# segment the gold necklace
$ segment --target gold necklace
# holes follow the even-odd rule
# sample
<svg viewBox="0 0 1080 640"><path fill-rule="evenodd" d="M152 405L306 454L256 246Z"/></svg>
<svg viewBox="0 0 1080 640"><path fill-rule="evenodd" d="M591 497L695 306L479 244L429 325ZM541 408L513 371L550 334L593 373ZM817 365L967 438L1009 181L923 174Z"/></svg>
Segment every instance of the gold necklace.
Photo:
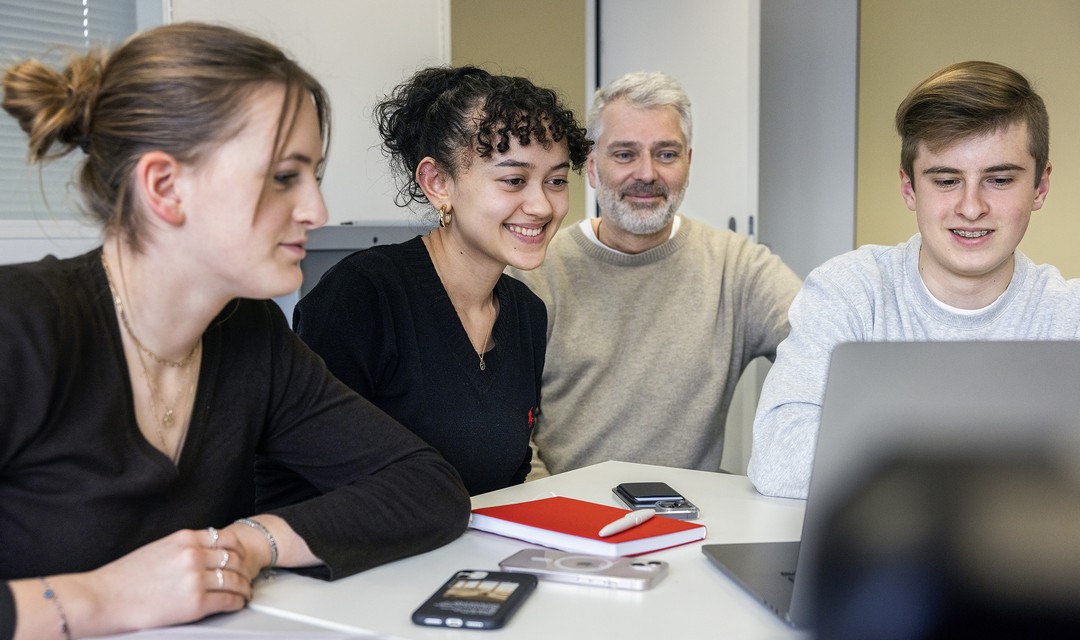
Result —
<svg viewBox="0 0 1080 640"><path fill-rule="evenodd" d="M154 380L149 367L144 357L144 353L159 364L176 368L182 368L192 361L201 349L201 337L196 343L191 352L183 360L176 362L167 360L158 356L141 344L133 332L125 316L121 299L113 282L104 251L102 251L102 262L114 304L120 317L125 331L138 348L136 352L144 377L150 397L152 412L163 451L176 465L187 434L187 422L177 438L175 449L170 452L166 434L174 423L177 411L187 392L193 392L198 377L196 372L186 386L182 384L170 406L165 403L160 389Z"/></svg>
<svg viewBox="0 0 1080 640"><path fill-rule="evenodd" d="M497 320L497 310L495 316L492 322L492 325L478 350L473 344L473 349L477 354L479 361L479 369L486 372L485 352L494 332L494 325ZM447 290L447 294L451 301L453 307L458 311L458 306ZM471 336L467 335L469 331L465 330L467 336L471 342ZM459 310L459 319L464 318ZM462 321L463 331L465 328L464 321Z"/></svg>
<svg viewBox="0 0 1080 640"><path fill-rule="evenodd" d="M482 372L486 370L486 364L484 358L485 353L487 346L491 339L491 335L493 334L494 326L494 321L491 329L488 333L487 337L484 342L480 351L476 351L479 357L479 368Z"/></svg>
<svg viewBox="0 0 1080 640"><path fill-rule="evenodd" d="M175 449L171 452L165 435L172 427L175 419L176 413L187 394L184 392L193 392L197 376L191 376L190 382L186 385L181 385L171 406L166 406L159 388L154 381L146 361L140 351L137 354L150 394L152 412L158 424L157 432L164 451L175 465L177 463L187 434L187 428L183 428L177 438ZM198 352L201 345L201 339L194 350ZM163 407L164 413L160 412Z"/></svg>
<svg viewBox="0 0 1080 640"><path fill-rule="evenodd" d="M134 333L126 316L122 301L114 284L105 254L103 249L101 256L104 269L117 312L126 331L140 352L145 353L157 363L174 368L183 368L192 361L202 340L197 341L191 352L179 361L168 360L158 355L143 344Z"/></svg>

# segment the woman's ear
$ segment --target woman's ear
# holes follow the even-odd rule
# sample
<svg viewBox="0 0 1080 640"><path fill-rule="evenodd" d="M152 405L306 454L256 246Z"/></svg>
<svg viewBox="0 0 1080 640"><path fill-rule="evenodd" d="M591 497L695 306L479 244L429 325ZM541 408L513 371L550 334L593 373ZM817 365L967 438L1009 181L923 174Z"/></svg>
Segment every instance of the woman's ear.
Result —
<svg viewBox="0 0 1080 640"><path fill-rule="evenodd" d="M418 184L433 207L437 209L444 205L452 206L450 194L448 176L432 157L428 156L422 159L418 164L415 176Z"/></svg>
<svg viewBox="0 0 1080 640"><path fill-rule="evenodd" d="M150 151L141 156L136 165L134 179L134 189L154 217L168 225L177 226L183 224L185 217L177 183L181 167L179 162L171 155L162 151Z"/></svg>

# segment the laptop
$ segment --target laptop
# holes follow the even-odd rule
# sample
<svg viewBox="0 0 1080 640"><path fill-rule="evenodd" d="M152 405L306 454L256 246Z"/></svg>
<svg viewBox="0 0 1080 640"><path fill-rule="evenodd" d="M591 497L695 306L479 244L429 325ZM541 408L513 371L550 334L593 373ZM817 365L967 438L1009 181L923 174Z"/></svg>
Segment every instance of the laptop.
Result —
<svg viewBox="0 0 1080 640"><path fill-rule="evenodd" d="M934 342L912 343L880 342L841 344L834 350L830 364L803 526L801 542L703 545L703 552L721 570L789 624L799 628L814 627L814 577L826 541L821 533L834 510L849 497L858 481L895 456L997 456L1003 459L1023 455L1070 459L1075 468L1080 441L1080 341L1044 342Z"/></svg>

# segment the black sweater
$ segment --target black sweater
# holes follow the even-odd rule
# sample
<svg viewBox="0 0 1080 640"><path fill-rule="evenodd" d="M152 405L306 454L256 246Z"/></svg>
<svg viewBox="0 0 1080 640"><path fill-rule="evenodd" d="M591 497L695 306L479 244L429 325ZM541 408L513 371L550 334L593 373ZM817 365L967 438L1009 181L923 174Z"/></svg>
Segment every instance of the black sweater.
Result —
<svg viewBox="0 0 1080 640"><path fill-rule="evenodd" d="M326 565L306 571L321 578L338 578L401 557L431 549L457 537L467 525L469 503L456 472L433 450L381 411L343 386L289 329L281 311L273 302L241 300L230 303L203 335L202 362L190 429L177 467L143 437L136 423L130 381L115 313L98 250L76 258L0 267L0 580L93 569L181 528L224 527L237 518L268 510L284 518ZM255 469L269 460L304 480L292 488L280 484L265 492ZM0 618L9 599L8 589L0 587Z"/></svg>
<svg viewBox="0 0 1080 640"><path fill-rule="evenodd" d="M546 306L522 283L504 274L494 287L500 310L493 330L494 348L485 354L486 370L480 370L478 357L442 284L420 236L404 243L377 247L351 254L329 270L295 308L294 325L301 338L323 357L335 375L439 450L458 470L472 495L523 482L530 468L529 438L539 400L546 341Z"/></svg>

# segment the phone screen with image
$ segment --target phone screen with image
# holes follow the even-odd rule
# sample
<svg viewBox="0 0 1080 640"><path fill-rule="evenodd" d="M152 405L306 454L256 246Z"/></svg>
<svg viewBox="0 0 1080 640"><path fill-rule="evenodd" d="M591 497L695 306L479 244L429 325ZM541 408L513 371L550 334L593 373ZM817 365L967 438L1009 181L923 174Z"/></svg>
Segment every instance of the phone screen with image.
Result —
<svg viewBox="0 0 1080 640"><path fill-rule="evenodd" d="M417 625L457 628L490 629L501 628L521 604L535 588L538 582L536 575L476 570L463 570L455 573L450 579L413 613L412 619Z"/></svg>

